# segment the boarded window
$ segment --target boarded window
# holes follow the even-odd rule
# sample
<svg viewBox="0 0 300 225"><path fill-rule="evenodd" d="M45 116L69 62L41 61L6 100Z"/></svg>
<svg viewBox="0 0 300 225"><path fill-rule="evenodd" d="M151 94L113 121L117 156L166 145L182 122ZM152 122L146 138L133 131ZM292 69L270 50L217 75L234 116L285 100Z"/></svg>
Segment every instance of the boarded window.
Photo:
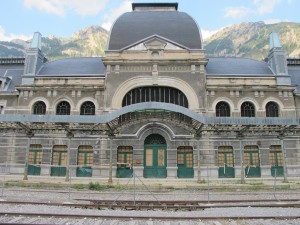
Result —
<svg viewBox="0 0 300 225"><path fill-rule="evenodd" d="M55 145L54 147L53 145L52 161L52 165L64 166L67 165L67 146L65 145Z"/></svg>
<svg viewBox="0 0 300 225"><path fill-rule="evenodd" d="M282 150L281 145L274 145L270 146L270 160L271 166L283 166L283 161Z"/></svg>
<svg viewBox="0 0 300 225"><path fill-rule="evenodd" d="M164 166L165 165L165 161L164 163L165 159L165 150L163 149L158 149L158 166Z"/></svg>
<svg viewBox="0 0 300 225"><path fill-rule="evenodd" d="M38 144L31 144L29 149L28 162L30 164L41 164L42 162L42 145Z"/></svg>
<svg viewBox="0 0 300 225"><path fill-rule="evenodd" d="M146 149L146 166L153 166L153 149Z"/></svg>
<svg viewBox="0 0 300 225"><path fill-rule="evenodd" d="M81 166L92 166L93 164L93 147L88 145L82 145L78 147L78 159L77 164Z"/></svg>
<svg viewBox="0 0 300 225"><path fill-rule="evenodd" d="M260 166L259 150L257 146L254 145L244 146L244 163L245 165L254 166Z"/></svg>
<svg viewBox="0 0 300 225"><path fill-rule="evenodd" d="M221 167L228 166L233 167L234 165L233 149L232 146L219 146L218 151L218 166Z"/></svg>
<svg viewBox="0 0 300 225"><path fill-rule="evenodd" d="M177 150L177 161L178 165L184 165L185 163L186 168L193 168L193 148L189 146L179 146Z"/></svg>
<svg viewBox="0 0 300 225"><path fill-rule="evenodd" d="M121 168L130 168L132 167L133 159L133 148L130 146L119 146L118 149L117 153L118 155L118 167Z"/></svg>

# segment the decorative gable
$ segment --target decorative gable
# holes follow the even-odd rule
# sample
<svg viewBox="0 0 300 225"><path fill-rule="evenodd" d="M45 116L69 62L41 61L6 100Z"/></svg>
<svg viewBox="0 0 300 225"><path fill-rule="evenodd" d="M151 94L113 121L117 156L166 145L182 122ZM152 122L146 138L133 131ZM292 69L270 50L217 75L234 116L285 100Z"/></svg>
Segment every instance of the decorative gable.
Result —
<svg viewBox="0 0 300 225"><path fill-rule="evenodd" d="M152 51L169 50L181 50L185 49L185 48L170 42L161 38L157 37L153 37L144 41L134 45L130 46L127 50L148 50Z"/></svg>

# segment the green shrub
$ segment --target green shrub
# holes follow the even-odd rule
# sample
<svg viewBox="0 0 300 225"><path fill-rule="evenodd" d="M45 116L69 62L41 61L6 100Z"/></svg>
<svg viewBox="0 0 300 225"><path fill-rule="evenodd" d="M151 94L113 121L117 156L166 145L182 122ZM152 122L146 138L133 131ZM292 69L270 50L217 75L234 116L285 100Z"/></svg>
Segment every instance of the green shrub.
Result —
<svg viewBox="0 0 300 225"><path fill-rule="evenodd" d="M98 182L92 183L94 182L89 182L88 187L89 190L101 190L101 187L99 183Z"/></svg>

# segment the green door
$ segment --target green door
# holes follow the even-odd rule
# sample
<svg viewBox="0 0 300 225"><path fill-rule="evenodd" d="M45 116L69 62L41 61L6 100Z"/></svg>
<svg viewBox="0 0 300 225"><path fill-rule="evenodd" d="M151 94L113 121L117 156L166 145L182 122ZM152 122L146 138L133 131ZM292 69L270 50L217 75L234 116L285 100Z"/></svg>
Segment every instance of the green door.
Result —
<svg viewBox="0 0 300 225"><path fill-rule="evenodd" d="M245 146L244 156L245 170L245 176L248 177L261 177L260 161L258 147L256 146Z"/></svg>
<svg viewBox="0 0 300 225"><path fill-rule="evenodd" d="M167 176L167 171L166 166L167 162L166 155L166 145L145 145L144 156L144 177L147 178L166 178Z"/></svg>
<svg viewBox="0 0 300 225"><path fill-rule="evenodd" d="M63 145L57 145L53 147L52 158L51 176L66 176L66 172L67 154L67 146Z"/></svg>
<svg viewBox="0 0 300 225"><path fill-rule="evenodd" d="M93 147L88 145L80 145L78 149L77 163L76 176L79 177L92 177L92 173L93 157Z"/></svg>
<svg viewBox="0 0 300 225"><path fill-rule="evenodd" d="M193 151L192 147L186 146L182 146L184 147L179 147L177 151L177 161L178 169L177 174L178 178L192 178L194 177L193 160Z"/></svg>
<svg viewBox="0 0 300 225"><path fill-rule="evenodd" d="M272 145L274 146L270 146L270 154L271 170L271 174L273 177L284 176L283 161L281 146L279 145Z"/></svg>
<svg viewBox="0 0 300 225"><path fill-rule="evenodd" d="M133 174L132 164L133 160L133 148L130 146L120 146L119 148L118 146L117 157L117 170L116 177L119 178L131 178Z"/></svg>
<svg viewBox="0 0 300 225"><path fill-rule="evenodd" d="M218 149L218 161L219 171L218 169L219 178L234 178L235 176L234 162L233 155L233 148L230 146L220 146Z"/></svg>
<svg viewBox="0 0 300 225"><path fill-rule="evenodd" d="M42 145L35 144L31 144L30 146L28 158L28 175L40 175L41 169L40 165L42 161Z"/></svg>

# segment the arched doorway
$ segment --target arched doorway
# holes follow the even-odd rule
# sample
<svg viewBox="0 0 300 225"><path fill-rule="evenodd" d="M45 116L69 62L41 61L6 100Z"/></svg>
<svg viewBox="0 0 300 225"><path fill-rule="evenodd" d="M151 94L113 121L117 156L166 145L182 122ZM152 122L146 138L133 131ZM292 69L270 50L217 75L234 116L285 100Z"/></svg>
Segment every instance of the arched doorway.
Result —
<svg viewBox="0 0 300 225"><path fill-rule="evenodd" d="M157 134L151 134L145 139L144 144L144 177L147 178L166 178L167 176L167 171L166 166L167 162L166 151L166 140L161 135Z"/></svg>

